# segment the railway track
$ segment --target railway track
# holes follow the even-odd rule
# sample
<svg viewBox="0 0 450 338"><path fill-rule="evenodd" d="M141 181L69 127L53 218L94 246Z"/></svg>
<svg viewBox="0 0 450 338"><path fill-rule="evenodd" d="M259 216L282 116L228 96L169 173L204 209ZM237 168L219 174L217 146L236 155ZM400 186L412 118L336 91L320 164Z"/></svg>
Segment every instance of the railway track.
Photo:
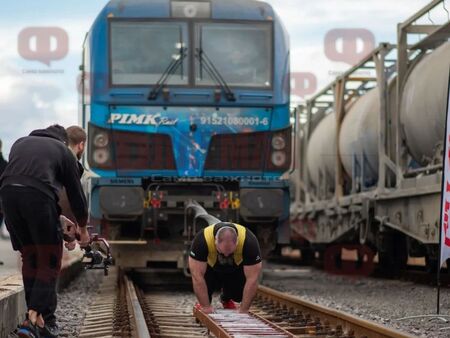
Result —
<svg viewBox="0 0 450 338"><path fill-rule="evenodd" d="M208 330L197 322L195 317L192 314L192 310L195 299L192 292L165 292L151 292L143 294L143 305L146 316L146 322L152 338L179 338L183 337L190 338L209 337Z"/></svg>
<svg viewBox="0 0 450 338"><path fill-rule="evenodd" d="M296 337L317 337L366 338L411 338L411 336L401 332L392 330L383 326L331 309L306 301L266 287L259 287L255 300L251 309L252 312L276 324L292 334Z"/></svg>
<svg viewBox="0 0 450 338"><path fill-rule="evenodd" d="M152 290L144 292L119 271L113 269L103 283L99 294L90 307L79 336L81 338L133 337L144 338L189 338L212 337L229 338L234 337L307 338L311 337L360 338L407 338L411 336L341 312L323 307L266 287L260 286L249 314L242 314L229 310L217 310L215 314L207 315L193 308L195 297L191 291Z"/></svg>
<svg viewBox="0 0 450 338"><path fill-rule="evenodd" d="M81 338L135 337L142 338L190 338L209 337L207 328L200 325L192 315L192 307L196 299L191 291L180 291L174 292L165 290L157 291L143 292L130 280L116 269L112 269L109 276L104 279L97 297L92 301L79 336Z"/></svg>
<svg viewBox="0 0 450 338"><path fill-rule="evenodd" d="M112 268L108 276L104 278L103 282L99 288L99 293L93 300L89 308L78 338L134 337L135 332L130 314L129 303L128 299L133 298L132 290L128 289L124 280L120 278L117 268Z"/></svg>

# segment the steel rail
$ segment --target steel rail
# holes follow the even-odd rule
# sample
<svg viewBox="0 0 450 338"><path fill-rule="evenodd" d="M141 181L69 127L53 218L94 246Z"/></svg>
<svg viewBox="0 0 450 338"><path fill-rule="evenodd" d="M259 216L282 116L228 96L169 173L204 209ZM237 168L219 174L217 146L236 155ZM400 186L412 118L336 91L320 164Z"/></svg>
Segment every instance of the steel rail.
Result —
<svg viewBox="0 0 450 338"><path fill-rule="evenodd" d="M200 323L202 323L208 330L213 335L218 338L232 338L232 336L223 329L223 328L216 324L214 320L209 316L202 311L194 307L193 309L193 313L194 317L198 319Z"/></svg>
<svg viewBox="0 0 450 338"><path fill-rule="evenodd" d="M131 326L135 333L135 338L150 338L149 330L148 329L143 311L135 290L133 283L129 281L128 277L124 276L127 293L127 300L130 311Z"/></svg>
<svg viewBox="0 0 450 338"><path fill-rule="evenodd" d="M388 328L370 321L359 318L345 313L303 300L298 297L292 296L264 286L259 286L257 294L257 298L272 302L279 308L291 309L304 312L327 322L332 326L340 326L344 330L350 332L354 332L354 337L387 338L411 338L414 337L405 333ZM286 330L292 332L295 328L291 330L287 326Z"/></svg>

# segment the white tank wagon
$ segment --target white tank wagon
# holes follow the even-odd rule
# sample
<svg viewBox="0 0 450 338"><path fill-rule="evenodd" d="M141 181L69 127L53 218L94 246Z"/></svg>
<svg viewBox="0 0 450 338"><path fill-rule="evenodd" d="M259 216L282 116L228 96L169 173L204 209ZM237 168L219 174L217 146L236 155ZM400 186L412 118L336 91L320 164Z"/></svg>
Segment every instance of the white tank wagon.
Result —
<svg viewBox="0 0 450 338"><path fill-rule="evenodd" d="M355 182L355 184L371 187L377 182L378 176L378 140L379 128L378 123L380 106L378 98L380 93L376 87L358 99L345 116L342 125L339 135L339 139L340 159L347 175L350 177L355 176L353 170L358 170L362 173L358 177L364 177L364 182Z"/></svg>
<svg viewBox="0 0 450 338"><path fill-rule="evenodd" d="M405 141L409 152L415 161L422 166L442 161L442 155L445 126L445 116L447 101L448 77L450 61L450 43L447 42L425 57L419 62L408 77L403 90L400 114L401 124L404 131Z"/></svg>
<svg viewBox="0 0 450 338"><path fill-rule="evenodd" d="M382 267L391 272L396 271L405 264L408 257L425 257L430 270L436 266L439 232L440 197L444 132L450 59L450 21L439 27L412 27L417 20L425 16L439 3L433 2L401 25L398 46L382 44L370 55L307 102L308 122L301 127L300 149L307 153L300 156L299 176L294 180L298 189L292 215L293 238L301 237L304 249L311 249L322 253L332 245L367 245L377 253ZM418 34L430 34L415 45L406 44L408 34ZM313 111L323 111L328 109L334 112L310 123Z"/></svg>
<svg viewBox="0 0 450 338"><path fill-rule="evenodd" d="M448 71L450 63L450 43L445 43L420 61L408 77L403 90L402 101L400 108L400 118L404 141L410 155L417 165L424 166L441 162L442 158L448 83ZM340 158L347 175L351 177L355 166L355 159L361 158L365 160L365 170L366 186L374 185L378 179L378 155L379 115L380 107L379 90L374 88L358 99L344 118L339 136ZM393 85L388 93L390 100L396 101L395 92ZM336 123L328 130L335 134ZM320 138L316 129L311 137ZM391 109L396 109L394 104ZM333 171L336 164L333 163Z"/></svg>
<svg viewBox="0 0 450 338"><path fill-rule="evenodd" d="M401 99L399 107L400 143L398 158L398 169L402 173L399 178L395 190L381 193L377 199L374 208L374 218L380 226L385 226L396 231L377 237L377 247L385 265L392 270L406 264L407 257L425 257L427 266L430 271L437 268L440 213L443 148L450 62L450 43L446 42L439 47L419 60L407 75L401 90Z"/></svg>
<svg viewBox="0 0 450 338"><path fill-rule="evenodd" d="M321 120L312 133L308 143L306 160L309 174L312 183L317 190L318 194L320 189L325 195L333 194L334 189L335 165L335 160L337 152L335 147L336 131L336 118L335 113L331 112ZM326 193L322 190L327 189Z"/></svg>
<svg viewBox="0 0 450 338"><path fill-rule="evenodd" d="M336 134L336 115L332 110L328 111L313 130L307 144L305 160L310 181L317 195L323 196L330 192L334 193L337 149L336 144L336 138L338 139L339 157L346 174L350 178L355 175L354 171L357 170L363 181L355 184L363 184L363 190L369 189L375 185L378 179L378 155L379 113L380 109L379 92L377 88L373 88L364 95L347 105L347 112L344 118L338 138ZM391 83L388 94L394 108L396 98L395 85Z"/></svg>

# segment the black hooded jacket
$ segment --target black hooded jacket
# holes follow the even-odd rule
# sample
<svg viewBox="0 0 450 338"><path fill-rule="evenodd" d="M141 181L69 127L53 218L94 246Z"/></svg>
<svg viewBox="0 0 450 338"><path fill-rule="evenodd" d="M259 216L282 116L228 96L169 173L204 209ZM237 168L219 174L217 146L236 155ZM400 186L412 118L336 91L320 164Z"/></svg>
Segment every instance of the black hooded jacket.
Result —
<svg viewBox="0 0 450 338"><path fill-rule="evenodd" d="M7 165L7 162L4 158L2 153L0 151L0 176L1 176Z"/></svg>
<svg viewBox="0 0 450 338"><path fill-rule="evenodd" d="M72 210L77 221L80 226L85 226L87 219L87 206L86 199L81 186L80 179L80 173L76 159L65 143L64 135L51 128L33 131L29 136L18 139L13 145L10 152L8 165L0 178L0 190L7 185L19 184L37 189L45 194L57 202L59 191L63 186L65 187Z"/></svg>

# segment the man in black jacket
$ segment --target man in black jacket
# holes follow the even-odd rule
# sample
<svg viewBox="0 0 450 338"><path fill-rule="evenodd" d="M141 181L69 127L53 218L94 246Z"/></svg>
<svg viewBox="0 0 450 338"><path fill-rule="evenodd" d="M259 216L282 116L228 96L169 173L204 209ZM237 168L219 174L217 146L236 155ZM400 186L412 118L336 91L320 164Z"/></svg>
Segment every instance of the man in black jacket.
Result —
<svg viewBox="0 0 450 338"><path fill-rule="evenodd" d="M33 131L29 136L21 138L15 142L11 149L8 165L0 179L0 195L7 227L10 233L13 249L21 252L23 263L22 272L27 306L28 310L27 317L18 332L19 337L39 337L39 332L46 337L58 337L55 314L57 301L56 292L56 284L61 265L63 235L59 219L60 211L58 204L58 195L61 188L65 187L72 210L80 229L80 246L86 246L89 242L89 235L86 228L87 216L87 203L80 182L80 175L76 159L67 146L67 134L64 128L56 124L45 129Z"/></svg>
<svg viewBox="0 0 450 338"><path fill-rule="evenodd" d="M0 139L0 176L1 176L5 168L6 168L7 162L4 158L2 152L2 142ZM0 238L7 239L8 237L6 234L5 236L6 232L4 228L3 230L3 219L4 217L1 208L1 202L0 205ZM3 265L3 263L4 262L0 261L0 265Z"/></svg>
<svg viewBox="0 0 450 338"><path fill-rule="evenodd" d="M2 152L2 142L0 139L0 177L6 167L7 163L7 162L4 158Z"/></svg>
<svg viewBox="0 0 450 338"><path fill-rule="evenodd" d="M2 152L2 142L0 139L0 176L1 176L5 168L6 168L7 162L4 158ZM1 204L0 207L0 238L3 238L3 231L2 227L3 221L3 216L1 208Z"/></svg>
<svg viewBox="0 0 450 338"><path fill-rule="evenodd" d="M68 146L71 151L77 160L79 171L80 178L82 178L83 174L85 170L83 166L79 161L80 161L84 152L87 138L87 135L83 128L74 125L66 128L68 139ZM71 222L70 225L74 226L75 232L77 228L77 221L71 210L69 201L67 195L66 191L63 187L60 192L59 197L59 206L61 207L61 211L62 217L61 222L63 225L67 222L67 218ZM72 250L75 248L76 243L75 242L67 243L65 245L67 249Z"/></svg>

